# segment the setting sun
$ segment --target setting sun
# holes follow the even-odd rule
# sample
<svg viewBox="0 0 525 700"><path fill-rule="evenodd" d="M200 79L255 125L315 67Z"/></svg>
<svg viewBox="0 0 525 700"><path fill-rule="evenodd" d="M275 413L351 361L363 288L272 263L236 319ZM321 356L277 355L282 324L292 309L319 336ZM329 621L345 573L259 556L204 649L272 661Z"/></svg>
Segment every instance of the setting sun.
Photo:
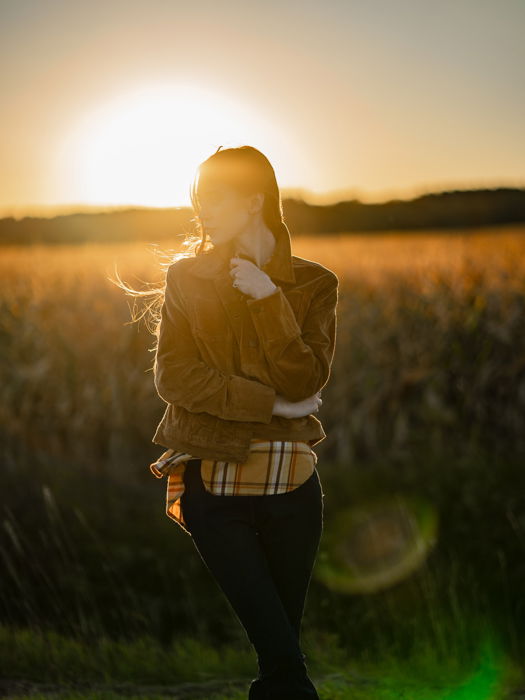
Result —
<svg viewBox="0 0 525 700"><path fill-rule="evenodd" d="M57 158L58 176L64 183L66 199L75 198L92 203L103 204L134 203L147 206L169 206L188 199L189 185L198 163L221 146L255 143L281 164L286 156L286 146L276 129L259 109L252 109L245 103L206 88L184 84L157 84L143 87L108 100L87 113L64 137Z"/></svg>

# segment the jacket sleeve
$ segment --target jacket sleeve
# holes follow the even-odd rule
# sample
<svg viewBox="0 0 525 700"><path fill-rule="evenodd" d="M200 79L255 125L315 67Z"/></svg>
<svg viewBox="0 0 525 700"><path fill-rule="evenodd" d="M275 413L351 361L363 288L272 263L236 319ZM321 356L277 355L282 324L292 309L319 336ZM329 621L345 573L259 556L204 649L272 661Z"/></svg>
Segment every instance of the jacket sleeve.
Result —
<svg viewBox="0 0 525 700"><path fill-rule="evenodd" d="M276 392L274 388L265 384L236 375L228 375L210 366L202 360L193 336L190 325L178 298L174 277L175 265L167 269L165 295L161 310L161 316L154 365L154 379L155 387L160 398L169 404L179 405L191 412L205 412L227 420L271 423Z"/></svg>
<svg viewBox="0 0 525 700"><path fill-rule="evenodd" d="M267 360L273 385L278 393L293 402L301 401L317 393L328 381L335 348L337 320L336 316L338 297L338 277L332 271L323 278L323 284L312 301L303 324L303 329L299 326L292 308L279 285L275 292L263 298L247 300L247 306L251 314L260 343Z"/></svg>

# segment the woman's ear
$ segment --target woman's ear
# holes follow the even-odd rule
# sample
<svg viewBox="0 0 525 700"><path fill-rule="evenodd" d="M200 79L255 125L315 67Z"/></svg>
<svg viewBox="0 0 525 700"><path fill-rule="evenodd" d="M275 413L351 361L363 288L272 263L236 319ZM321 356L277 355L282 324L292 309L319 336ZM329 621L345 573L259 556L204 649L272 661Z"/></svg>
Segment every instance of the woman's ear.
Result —
<svg viewBox="0 0 525 700"><path fill-rule="evenodd" d="M264 204L264 200L265 196L263 192L258 192L249 196L248 210L250 214L254 214L262 210Z"/></svg>

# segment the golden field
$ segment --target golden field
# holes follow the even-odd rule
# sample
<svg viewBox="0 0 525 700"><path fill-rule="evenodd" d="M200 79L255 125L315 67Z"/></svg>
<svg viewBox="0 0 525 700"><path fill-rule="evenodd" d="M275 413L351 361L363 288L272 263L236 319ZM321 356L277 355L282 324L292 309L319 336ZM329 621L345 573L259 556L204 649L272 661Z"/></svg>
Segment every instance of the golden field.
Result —
<svg viewBox="0 0 525 700"><path fill-rule="evenodd" d="M443 660L460 658L476 664L477 645L485 634L495 635L518 665L523 660L525 503L525 225L487 229L294 238L294 253L331 267L340 277L337 345L331 379L323 390L322 421L328 437L315 447L325 498L325 527L328 535L339 513L384 496L413 495L439 516L439 535L428 561L404 581L371 596L341 596L313 577L307 612L311 639L338 638L351 658L403 658L424 649L442 681ZM3 247L0 261L2 288L0 296L0 436L4 468L0 474L4 528L0 539L7 572L0 585L0 603L9 613L9 625L27 627L29 640L38 626L81 635L145 634L169 642L197 629L216 646L220 631L234 628L190 541L165 516L164 484L152 477L149 466L162 450L150 440L165 407L154 390L152 371L154 338L143 321L130 322L135 301L110 281L117 274L135 289L163 283L162 267L169 262L170 240L152 244ZM330 550L326 537L320 557ZM12 648L6 631L4 649Z"/></svg>
<svg viewBox="0 0 525 700"><path fill-rule="evenodd" d="M521 312L525 295L525 226L422 232L393 232L294 238L294 254L325 264L341 278L337 346L332 377L323 394L322 416L331 434L318 448L341 460L397 452L403 457L416 433L434 441L437 450L451 428L487 429L489 407L483 405L497 376L511 382L512 371L521 376L523 357ZM163 405L155 395L151 373L153 338L143 321L131 324L131 308L138 314L143 307L109 280L117 274L135 289L161 284L173 244L168 240L155 245L145 244L3 247L0 262L2 285L0 321L3 340L2 414L7 442L23 438L56 455L72 448L89 462L126 454L129 439L147 447ZM508 406L496 418L513 427L518 418Z"/></svg>

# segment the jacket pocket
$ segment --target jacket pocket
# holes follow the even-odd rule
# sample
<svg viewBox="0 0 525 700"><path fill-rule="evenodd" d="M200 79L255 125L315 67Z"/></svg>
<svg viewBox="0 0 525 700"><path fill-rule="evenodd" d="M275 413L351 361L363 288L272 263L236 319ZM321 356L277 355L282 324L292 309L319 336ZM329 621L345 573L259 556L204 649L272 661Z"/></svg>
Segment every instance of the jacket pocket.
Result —
<svg viewBox="0 0 525 700"><path fill-rule="evenodd" d="M193 444L206 447L210 445L212 440L215 426L215 417L207 413L192 413L180 406L174 405L170 405L170 409L169 414L166 419L167 430L174 436L186 442L190 442Z"/></svg>
<svg viewBox="0 0 525 700"><path fill-rule="evenodd" d="M189 302L190 310L190 324L194 335L198 338L207 339L211 341L224 342L228 337L228 323L223 309L218 298L212 298L196 296Z"/></svg>
<svg viewBox="0 0 525 700"><path fill-rule="evenodd" d="M239 444L242 428L239 423L218 419L216 423L213 435L213 445L219 448L231 449L235 446ZM244 432L246 433L246 428L244 428Z"/></svg>

